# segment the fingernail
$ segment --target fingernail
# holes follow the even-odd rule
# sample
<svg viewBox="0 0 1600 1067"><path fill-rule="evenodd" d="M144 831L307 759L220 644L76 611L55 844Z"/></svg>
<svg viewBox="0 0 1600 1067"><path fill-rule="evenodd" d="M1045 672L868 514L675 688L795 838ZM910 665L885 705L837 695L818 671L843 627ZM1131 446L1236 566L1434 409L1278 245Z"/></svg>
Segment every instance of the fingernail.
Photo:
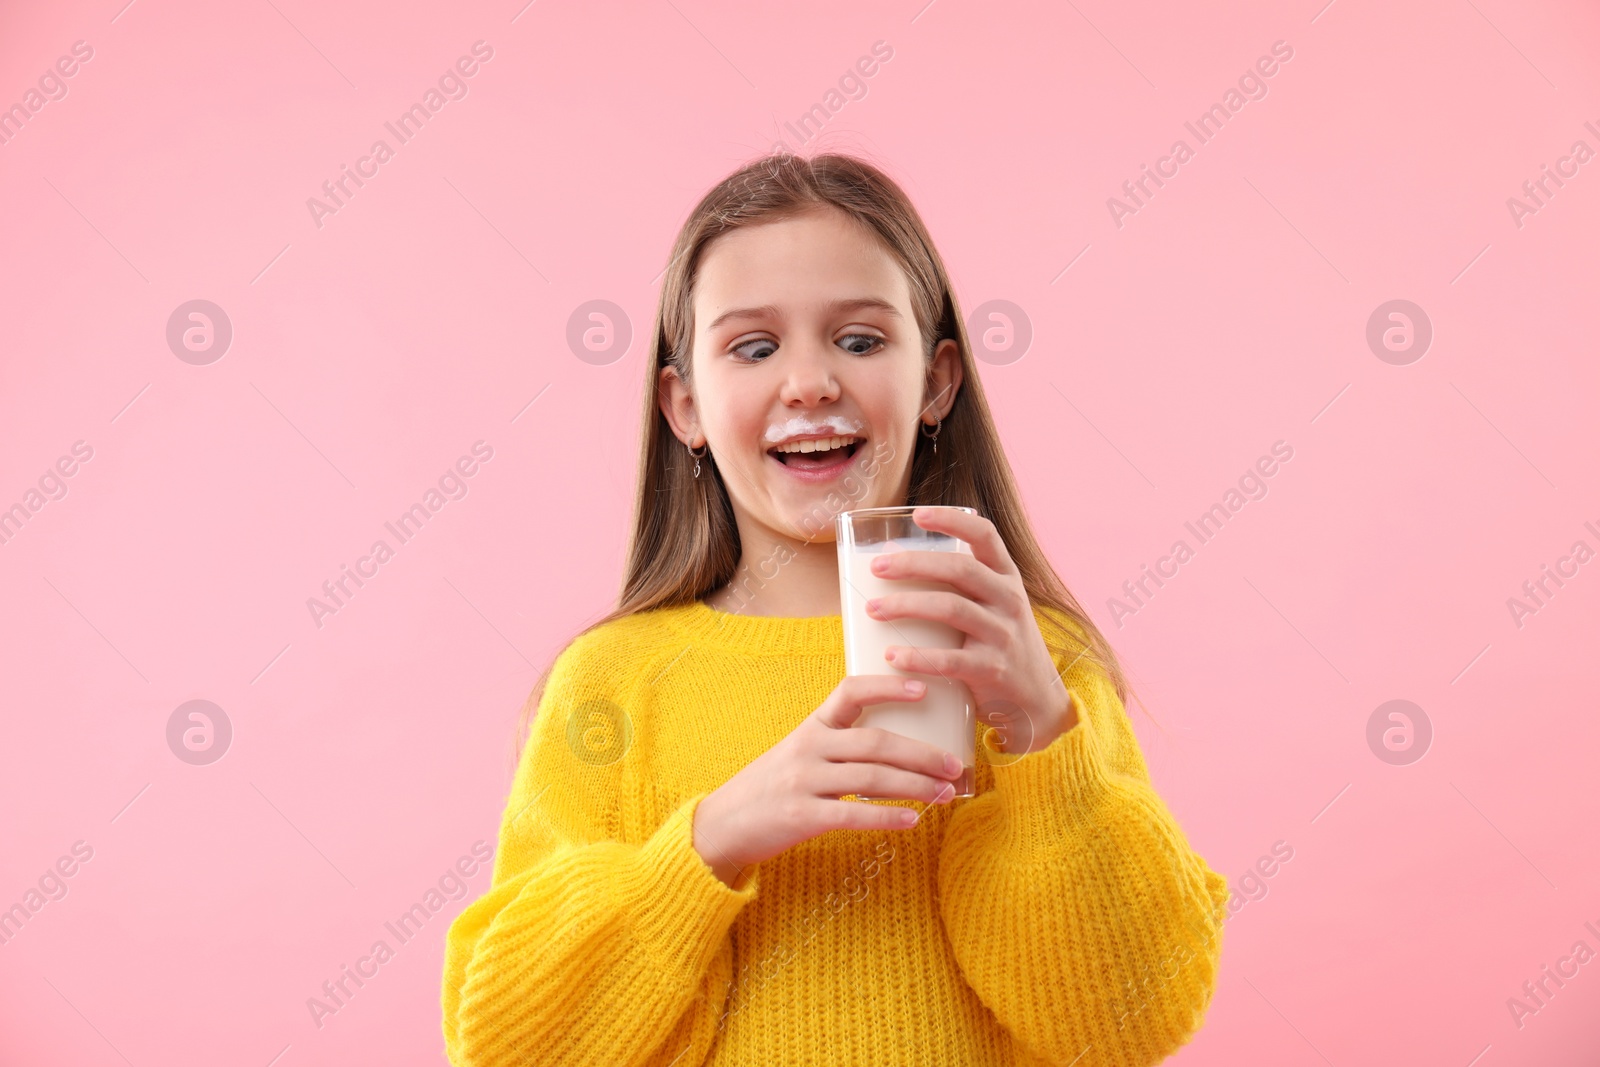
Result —
<svg viewBox="0 0 1600 1067"><path fill-rule="evenodd" d="M940 790L935 799L935 803L944 803L953 797L954 793L954 786L950 783L946 783Z"/></svg>
<svg viewBox="0 0 1600 1067"><path fill-rule="evenodd" d="M920 681L910 680L905 683L905 691L910 694L919 694L925 690L925 683Z"/></svg>
<svg viewBox="0 0 1600 1067"><path fill-rule="evenodd" d="M952 754L946 754L944 761L944 768L947 774L956 775L963 769L963 764L957 757Z"/></svg>

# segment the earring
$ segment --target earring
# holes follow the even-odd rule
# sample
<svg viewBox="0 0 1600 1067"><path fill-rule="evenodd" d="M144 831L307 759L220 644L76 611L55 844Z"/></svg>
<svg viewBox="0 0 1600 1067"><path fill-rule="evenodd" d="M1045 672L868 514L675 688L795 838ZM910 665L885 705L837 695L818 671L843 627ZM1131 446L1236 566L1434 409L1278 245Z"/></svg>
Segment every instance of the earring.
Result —
<svg viewBox="0 0 1600 1067"><path fill-rule="evenodd" d="M693 476L697 479L700 475L700 466L699 459L705 456L708 451L708 443L703 443L700 452L696 453L693 447L687 446L690 454L695 458L695 464L693 470Z"/></svg>
<svg viewBox="0 0 1600 1067"><path fill-rule="evenodd" d="M921 431L923 436L933 441L933 450L936 455L937 449L937 438L938 434L942 428L942 419L935 413L935 421L932 434L928 432L928 423L921 423Z"/></svg>

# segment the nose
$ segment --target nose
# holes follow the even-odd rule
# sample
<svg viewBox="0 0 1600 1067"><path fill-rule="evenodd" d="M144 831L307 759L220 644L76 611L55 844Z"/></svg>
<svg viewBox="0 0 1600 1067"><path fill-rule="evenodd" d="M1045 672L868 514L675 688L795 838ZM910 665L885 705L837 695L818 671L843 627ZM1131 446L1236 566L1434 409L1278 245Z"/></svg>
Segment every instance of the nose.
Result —
<svg viewBox="0 0 1600 1067"><path fill-rule="evenodd" d="M790 341L782 352L784 359L781 399L787 405L810 409L838 399L840 394L839 384L835 375L837 350L830 352L826 343L814 340Z"/></svg>

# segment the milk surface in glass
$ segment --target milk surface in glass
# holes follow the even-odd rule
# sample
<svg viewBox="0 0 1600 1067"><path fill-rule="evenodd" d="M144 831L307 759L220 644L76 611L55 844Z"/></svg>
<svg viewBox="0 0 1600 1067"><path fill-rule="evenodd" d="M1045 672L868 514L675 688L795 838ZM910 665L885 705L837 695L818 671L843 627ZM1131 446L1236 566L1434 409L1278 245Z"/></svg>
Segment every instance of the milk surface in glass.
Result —
<svg viewBox="0 0 1600 1067"><path fill-rule="evenodd" d="M948 584L917 579L886 579L871 573L871 562L884 553L904 550L970 552L968 545L956 537L919 530L906 519L911 534L866 544L840 539L841 604L847 674L896 674L926 682L928 688L920 701L888 702L866 706L856 725L883 729L931 744L956 755L965 765L961 777L953 781L957 797L974 796L974 711L970 692L963 682L934 673L899 669L884 658L885 649L895 645L922 648L961 648L965 634L948 624L928 619L903 616L887 620L872 619L865 612L866 600L897 592L920 591L954 591Z"/></svg>

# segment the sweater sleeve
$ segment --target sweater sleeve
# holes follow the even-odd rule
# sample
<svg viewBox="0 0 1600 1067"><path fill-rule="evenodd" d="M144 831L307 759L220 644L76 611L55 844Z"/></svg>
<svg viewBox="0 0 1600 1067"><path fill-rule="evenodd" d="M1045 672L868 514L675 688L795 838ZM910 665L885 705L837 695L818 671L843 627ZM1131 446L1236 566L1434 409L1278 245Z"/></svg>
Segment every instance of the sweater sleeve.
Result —
<svg viewBox="0 0 1600 1067"><path fill-rule="evenodd" d="M1025 1050L1045 1063L1145 1067L1170 1056L1200 1028L1216 985L1227 882L1196 854L1154 788L1114 685L1103 669L1084 656L1081 629L1057 652L1048 615L1039 620L1079 719L1047 747L1019 757L1001 752L983 737L976 795L951 814L940 850L938 877L941 916L963 974L975 992Z"/></svg>
<svg viewBox="0 0 1600 1067"><path fill-rule="evenodd" d="M692 819L703 794L691 796L660 820L634 810L647 772L633 765L650 746L635 741L637 702L612 703L616 685L606 670L585 664L574 643L554 663L503 813L491 886L455 918L447 932L442 989L443 1028L447 1056L454 1067L498 1067L516 1064L688 1067L703 1061L715 1036L732 971L731 924L758 889L758 871L753 868L737 891L724 884L693 848Z"/></svg>

